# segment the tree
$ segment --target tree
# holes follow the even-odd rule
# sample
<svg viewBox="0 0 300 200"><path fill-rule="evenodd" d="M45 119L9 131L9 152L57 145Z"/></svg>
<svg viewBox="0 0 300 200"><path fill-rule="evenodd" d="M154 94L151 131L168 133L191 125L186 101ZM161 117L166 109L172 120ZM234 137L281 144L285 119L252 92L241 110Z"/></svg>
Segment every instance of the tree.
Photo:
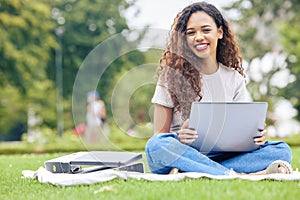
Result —
<svg viewBox="0 0 300 200"><path fill-rule="evenodd" d="M123 0L116 0L113 4L109 1L105 0L85 0L83 1L64 1L52 2L52 17L56 22L58 27L63 27L64 31L62 37L63 59L63 85L64 97L68 97L72 94L73 86L69 83L74 83L75 77L79 68L84 60L93 49L100 43L113 35L129 29L127 26L125 18L121 15L121 11L132 5ZM50 78L55 81L55 72L53 72L53 68L47 70L51 74Z"/></svg>
<svg viewBox="0 0 300 200"><path fill-rule="evenodd" d="M64 123L66 128L72 128L74 124L72 117L72 95L75 78L80 67L85 59L96 46L116 34L123 33L123 40L127 40L125 33L130 31L122 14L129 6L133 5L134 1L128 2L124 0L118 0L113 2L106 0L59 1L39 0L33 0L29 2L24 0L17 1L11 0L6 1L0 0L0 94L0 133L8 133L19 121L26 127L28 110L36 109L34 111L43 118L43 125L53 128L56 128L56 69L55 56L61 49L62 57L63 87ZM138 50L127 55L123 55L114 60L100 83L96 87L100 92L103 98L108 102L118 73L123 73L125 69L129 69L137 63L143 61L143 55ZM80 103L84 112L86 101ZM85 93L81 95L85 98Z"/></svg>
<svg viewBox="0 0 300 200"><path fill-rule="evenodd" d="M271 2L262 0L237 0L231 5L224 9L229 10L233 10L238 12L238 17L233 20L235 27L235 31L238 35L238 41L245 59L253 66L256 61L261 69L255 72L263 74L260 80L256 80L249 74L251 80L250 90L256 100L265 100L270 102L270 110L273 110L274 103L280 98L284 97L290 100L298 111L298 119L300 119L300 109L299 102L300 94L296 88L299 88L299 76L300 66L298 61L300 57L299 44L299 9L298 0L275 0ZM286 83L280 86L273 80L281 74L286 73ZM262 60L271 58L274 62L272 68L267 71Z"/></svg>
<svg viewBox="0 0 300 200"><path fill-rule="evenodd" d="M0 7L0 73L1 102L5 102L0 105L0 113L1 120L0 133L5 133L14 127L15 124L22 123L26 128L27 120L27 111L29 106L33 105L37 108L36 112L40 112L44 119L49 122L55 119L51 113L55 112L55 104L53 100L54 96L50 94L54 91L54 86L53 82L47 79L46 69L51 58L50 52L54 49L56 44L54 36L51 33L55 24L49 20L51 8L46 4L37 0L34 0L29 3L25 1L13 1L15 0L5 1L1 0Z"/></svg>
<svg viewBox="0 0 300 200"><path fill-rule="evenodd" d="M52 2L52 17L57 23L57 27L63 27L64 31L61 43L63 50L63 94L65 100L71 100L72 94L74 97L74 87L81 87L80 94L76 94L76 99L73 98L73 114L81 116L75 119L75 123L84 122L85 118L86 92L97 89L104 100L107 106L108 113L110 114L111 108L110 109L111 96L115 85L122 73L126 73L126 71L144 62L144 57L142 53L136 49L141 37L143 36L143 32L139 32L139 36L134 42L130 42L130 48L136 51L126 52L127 46L129 43L126 34L130 34L131 31L127 25L126 20L122 14L127 8L133 5L134 1L129 2L122 0L116 0L113 4L109 1L105 0L86 0L84 1L64 1ZM83 78L79 85L74 85L77 76L84 71L79 69L88 65L94 67L89 67L90 72L89 74L102 76L90 76ZM97 52L97 46L114 37L120 37L114 41L114 40L106 47L105 52ZM50 77L54 82L55 78L53 68L48 69ZM118 56L112 60L106 60L115 55ZM91 83L99 81L96 85ZM72 111L68 110L69 114Z"/></svg>
<svg viewBox="0 0 300 200"><path fill-rule="evenodd" d="M290 100L295 107L298 111L297 119L300 121L300 90L299 92L300 84L300 37L299 39L300 33L300 16L299 12L300 10L300 6L295 0L291 6L293 10L289 12L290 19L282 24L280 28L281 42L285 50L289 55L287 59L288 65L289 70L290 69L291 73L295 75L295 80L291 83L283 90L280 93Z"/></svg>

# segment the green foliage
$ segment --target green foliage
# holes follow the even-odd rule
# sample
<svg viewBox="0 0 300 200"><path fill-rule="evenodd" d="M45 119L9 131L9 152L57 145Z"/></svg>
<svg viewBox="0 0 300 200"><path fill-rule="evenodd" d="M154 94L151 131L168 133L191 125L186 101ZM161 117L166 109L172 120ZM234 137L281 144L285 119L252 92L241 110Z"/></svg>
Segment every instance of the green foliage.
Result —
<svg viewBox="0 0 300 200"><path fill-rule="evenodd" d="M131 116L133 116L133 120L134 120L136 124L144 123L148 122L152 122L151 118L153 114L154 113L150 113L152 104L150 104L155 88L155 84L148 84L140 87L136 90L135 90L130 99L129 105L129 109L133 112L131 112Z"/></svg>
<svg viewBox="0 0 300 200"><path fill-rule="evenodd" d="M28 3L24 1L2 1L0 9L0 21L1 33L0 45L1 52L0 56L1 76L1 85L10 84L18 87L21 92L26 94L28 88L38 89L34 83L36 81L43 81L46 77L45 69L50 58L49 51L54 48L55 42L55 38L49 33L55 25L49 21L50 9L48 6L41 2L35 1Z"/></svg>
<svg viewBox="0 0 300 200"><path fill-rule="evenodd" d="M54 23L49 20L49 16L51 10L49 6L42 2L34 0L29 3L26 1L0 1L0 32L1 36L0 41L0 89L2 94L0 98L2 102L0 106L1 112L1 122L6 124L0 127L0 133L6 133L14 127L16 123L21 123L25 126L27 123L27 110L30 104L34 105L38 104L43 112L38 113L44 117L46 122L53 120L50 116L55 110L55 101L53 101L55 96L49 96L49 99L44 98L54 90L54 86L53 82L47 79L46 69L51 58L50 52L54 49L56 44L54 36L51 33L54 27Z"/></svg>
<svg viewBox="0 0 300 200"><path fill-rule="evenodd" d="M300 85L300 40L299 36L300 30L300 16L299 12L300 8L299 4L295 4L294 6L293 4L293 17L288 21L282 22L281 27L280 25L281 42L283 45L288 54L288 58L287 60L289 69L291 73L295 75L295 81L294 81L287 86L281 93L283 95L290 99L292 103L294 106L298 111L297 119L300 120L300 93L299 89Z"/></svg>
<svg viewBox="0 0 300 200"><path fill-rule="evenodd" d="M26 121L27 112L24 109L24 104L25 104L22 100L22 98L20 92L16 87L9 85L1 89L0 92L1 101L0 104L0 133L8 133L9 130L13 127L16 122L21 121ZM18 113L18 115L17 115L13 113Z"/></svg>
<svg viewBox="0 0 300 200"><path fill-rule="evenodd" d="M13 154L36 153L44 153L67 152L87 151L94 150L109 150L114 151L118 150L127 151L141 151L143 150L148 139L153 133L151 125L148 129L148 132L145 132L145 128L143 128L143 137L138 137L132 136L127 133L119 128L113 121L109 123L110 128L109 139L104 143L90 144L86 144L81 137L74 134L72 130L66 131L63 133L62 137L58 137L56 130L53 130L46 127L42 127L40 136L38 134L38 140L29 143L27 139L28 135L23 133L21 142L4 142L0 143L0 154ZM133 130L138 131L141 129L137 127Z"/></svg>
<svg viewBox="0 0 300 200"><path fill-rule="evenodd" d="M297 9L293 10L297 0L275 0L271 2L262 0L250 0L246 1L242 0L236 0L233 4L223 9L236 12L238 17L230 20L235 24L234 28L235 33L238 37L239 44L243 55L248 61L256 57L262 57L266 52L271 51L280 44L278 38L278 22L285 21L289 20L289 15Z"/></svg>
<svg viewBox="0 0 300 200"><path fill-rule="evenodd" d="M239 43L243 56L248 62L253 61L254 58L261 58L269 52L280 54L287 54L287 69L295 76L296 80L290 83L284 88L277 87L270 84L270 81L276 73L285 68L283 65L279 66L275 65L271 71L263 74L263 78L262 81L256 82L252 80L249 85L250 90L253 95L255 100L266 100L270 102L270 110L273 110L273 106L278 98L285 98L291 101L294 106L298 111L298 121L300 118L300 93L298 89L300 85L299 79L300 65L299 61L300 57L299 32L300 16L299 12L300 8L298 0L275 0L271 2L270 1L256 0L250 0L246 1L242 0L238 0L231 5L227 7L226 10L233 10L238 13L238 17L232 20L235 24L235 32L237 33ZM261 92L260 88L264 87L268 89L265 93ZM259 66L262 70L266 66Z"/></svg>
<svg viewBox="0 0 300 200"><path fill-rule="evenodd" d="M123 11L132 5L134 1L129 2L122 0L114 1L114 4L106 0L90 0L86 1L63 1L51 2L54 9L52 13L52 18L57 22L57 26L62 27L64 31L60 37L63 50L63 93L64 99L70 102L72 97L73 104L68 110L65 106L65 113L73 114L74 120L73 124L85 123L86 101L86 95L88 91L95 90L99 91L101 98L105 102L108 115L111 117L111 104L110 106L112 92L119 77L125 72L138 65L143 62L144 58L142 53L136 50L136 46L144 33L140 33L136 41L130 42L130 47L125 34L131 32L128 27L125 19L122 15ZM49 78L55 81L55 72L53 68L48 68ZM86 76L80 79L79 84L73 84L78 76ZM81 75L85 73L85 68L90 71L85 75ZM106 45L104 50L101 49L101 45ZM69 120L66 124L72 125ZM61 22L62 17L65 20ZM78 93L74 92L76 88ZM126 52L129 48L130 52Z"/></svg>
<svg viewBox="0 0 300 200"><path fill-rule="evenodd" d="M144 84L143 84L135 90L130 98L129 107L134 122L138 125L145 125L145 123L153 123L153 105L151 102L152 97L154 93L156 84L156 71L159 64L159 60L162 54L161 50L154 49L150 49L144 52L145 60L146 65L141 67L149 67L145 70L145 74L141 73L139 75L140 79L144 80ZM137 127L138 131L142 132L141 128ZM143 130L146 131L146 129Z"/></svg>
<svg viewBox="0 0 300 200"><path fill-rule="evenodd" d="M71 95L73 90L73 85L69 83L74 83L75 77L78 70L84 60L93 49L100 43L107 39L114 34L122 32L124 29L128 29L125 18L121 16L120 9L128 7L130 5L123 0L116 0L113 4L109 1L105 0L88 0L86 1L58 1L50 3L55 9L52 14L52 18L57 21L57 26L63 27L64 32L61 37L62 38L63 58L63 87L64 97L67 97ZM51 74L55 74L52 68L47 69ZM64 23L59 21L64 18ZM50 77L54 80L54 76Z"/></svg>
<svg viewBox="0 0 300 200"><path fill-rule="evenodd" d="M30 1L24 0L17 1L13 0L6 1L0 0L0 94L0 134L16 134L13 130L17 123L21 123L26 129L27 123L27 115L28 109L34 109L35 113L42 118L42 125L52 129L56 127L57 119L56 108L57 96L56 79L58 55L62 52L62 60L64 123L65 129L69 130L74 127L72 108L72 95L75 77L84 60L97 45L116 34L130 31L122 14L127 8L133 5L134 1L116 0L113 4L107 0L64 1L34 0ZM108 105L114 84L122 70L128 70L143 61L143 55L138 51L117 58L96 87ZM82 117L84 121L86 101L82 101ZM123 40L125 45L127 39L124 35ZM143 34L142 32L136 43L136 45ZM115 50L112 45L111 51ZM81 95L85 97L85 93Z"/></svg>

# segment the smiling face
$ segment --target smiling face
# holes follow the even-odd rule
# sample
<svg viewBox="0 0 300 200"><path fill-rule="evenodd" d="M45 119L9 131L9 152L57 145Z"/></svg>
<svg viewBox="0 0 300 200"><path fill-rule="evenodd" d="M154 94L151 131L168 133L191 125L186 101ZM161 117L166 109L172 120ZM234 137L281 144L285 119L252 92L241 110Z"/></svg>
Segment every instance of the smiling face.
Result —
<svg viewBox="0 0 300 200"><path fill-rule="evenodd" d="M223 35L223 31L221 26L218 28L213 18L204 12L202 11L197 11L191 15L187 23L186 34L185 32L188 46L190 49L195 55L196 56L201 59L212 59L214 62L216 59L216 53L217 49L218 39L222 39Z"/></svg>

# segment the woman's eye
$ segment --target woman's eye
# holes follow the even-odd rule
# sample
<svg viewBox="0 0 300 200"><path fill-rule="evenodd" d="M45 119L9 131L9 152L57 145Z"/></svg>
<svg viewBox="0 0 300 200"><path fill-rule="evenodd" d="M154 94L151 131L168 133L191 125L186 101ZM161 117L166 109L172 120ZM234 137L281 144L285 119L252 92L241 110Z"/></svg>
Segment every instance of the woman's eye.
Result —
<svg viewBox="0 0 300 200"><path fill-rule="evenodd" d="M192 36L190 35L194 35L195 32L193 31L187 31L186 34L187 35Z"/></svg>
<svg viewBox="0 0 300 200"><path fill-rule="evenodd" d="M204 29L203 32L206 33L207 33L211 31L211 29Z"/></svg>

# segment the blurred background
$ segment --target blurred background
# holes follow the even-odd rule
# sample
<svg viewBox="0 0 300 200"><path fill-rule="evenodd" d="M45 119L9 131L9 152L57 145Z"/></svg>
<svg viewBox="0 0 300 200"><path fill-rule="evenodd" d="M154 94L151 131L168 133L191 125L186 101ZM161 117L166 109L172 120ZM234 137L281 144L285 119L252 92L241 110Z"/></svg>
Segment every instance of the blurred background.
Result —
<svg viewBox="0 0 300 200"><path fill-rule="evenodd" d="M114 147L125 149L142 149L146 141L152 134L152 109L151 100L155 87L154 76L168 32L177 13L185 6L196 1L168 0L161 1L133 0L0 0L0 146L0 150L11 152L17 151L17 147L22 146L22 151L48 152L52 151L75 150L86 148L80 139L77 127L85 123L86 103L85 93L89 89L98 91L106 106L110 140ZM289 138L289 144L300 144L300 29L300 5L298 0L275 0L271 1L255 0L234 0L226 1L217 0L208 2L213 3L221 10L232 26L244 60L243 65L247 74L247 86L254 101L266 101L270 104L267 119L269 137ZM114 37L118 35L118 40L113 40L106 53L114 52L118 56L106 62L108 66L100 67L102 71L95 84L81 90L81 99L74 98L75 83L86 58L98 45ZM126 109L117 113L113 110L118 106ZM130 43L130 49L124 52L120 50L127 48ZM109 148L104 145L102 149Z"/></svg>

